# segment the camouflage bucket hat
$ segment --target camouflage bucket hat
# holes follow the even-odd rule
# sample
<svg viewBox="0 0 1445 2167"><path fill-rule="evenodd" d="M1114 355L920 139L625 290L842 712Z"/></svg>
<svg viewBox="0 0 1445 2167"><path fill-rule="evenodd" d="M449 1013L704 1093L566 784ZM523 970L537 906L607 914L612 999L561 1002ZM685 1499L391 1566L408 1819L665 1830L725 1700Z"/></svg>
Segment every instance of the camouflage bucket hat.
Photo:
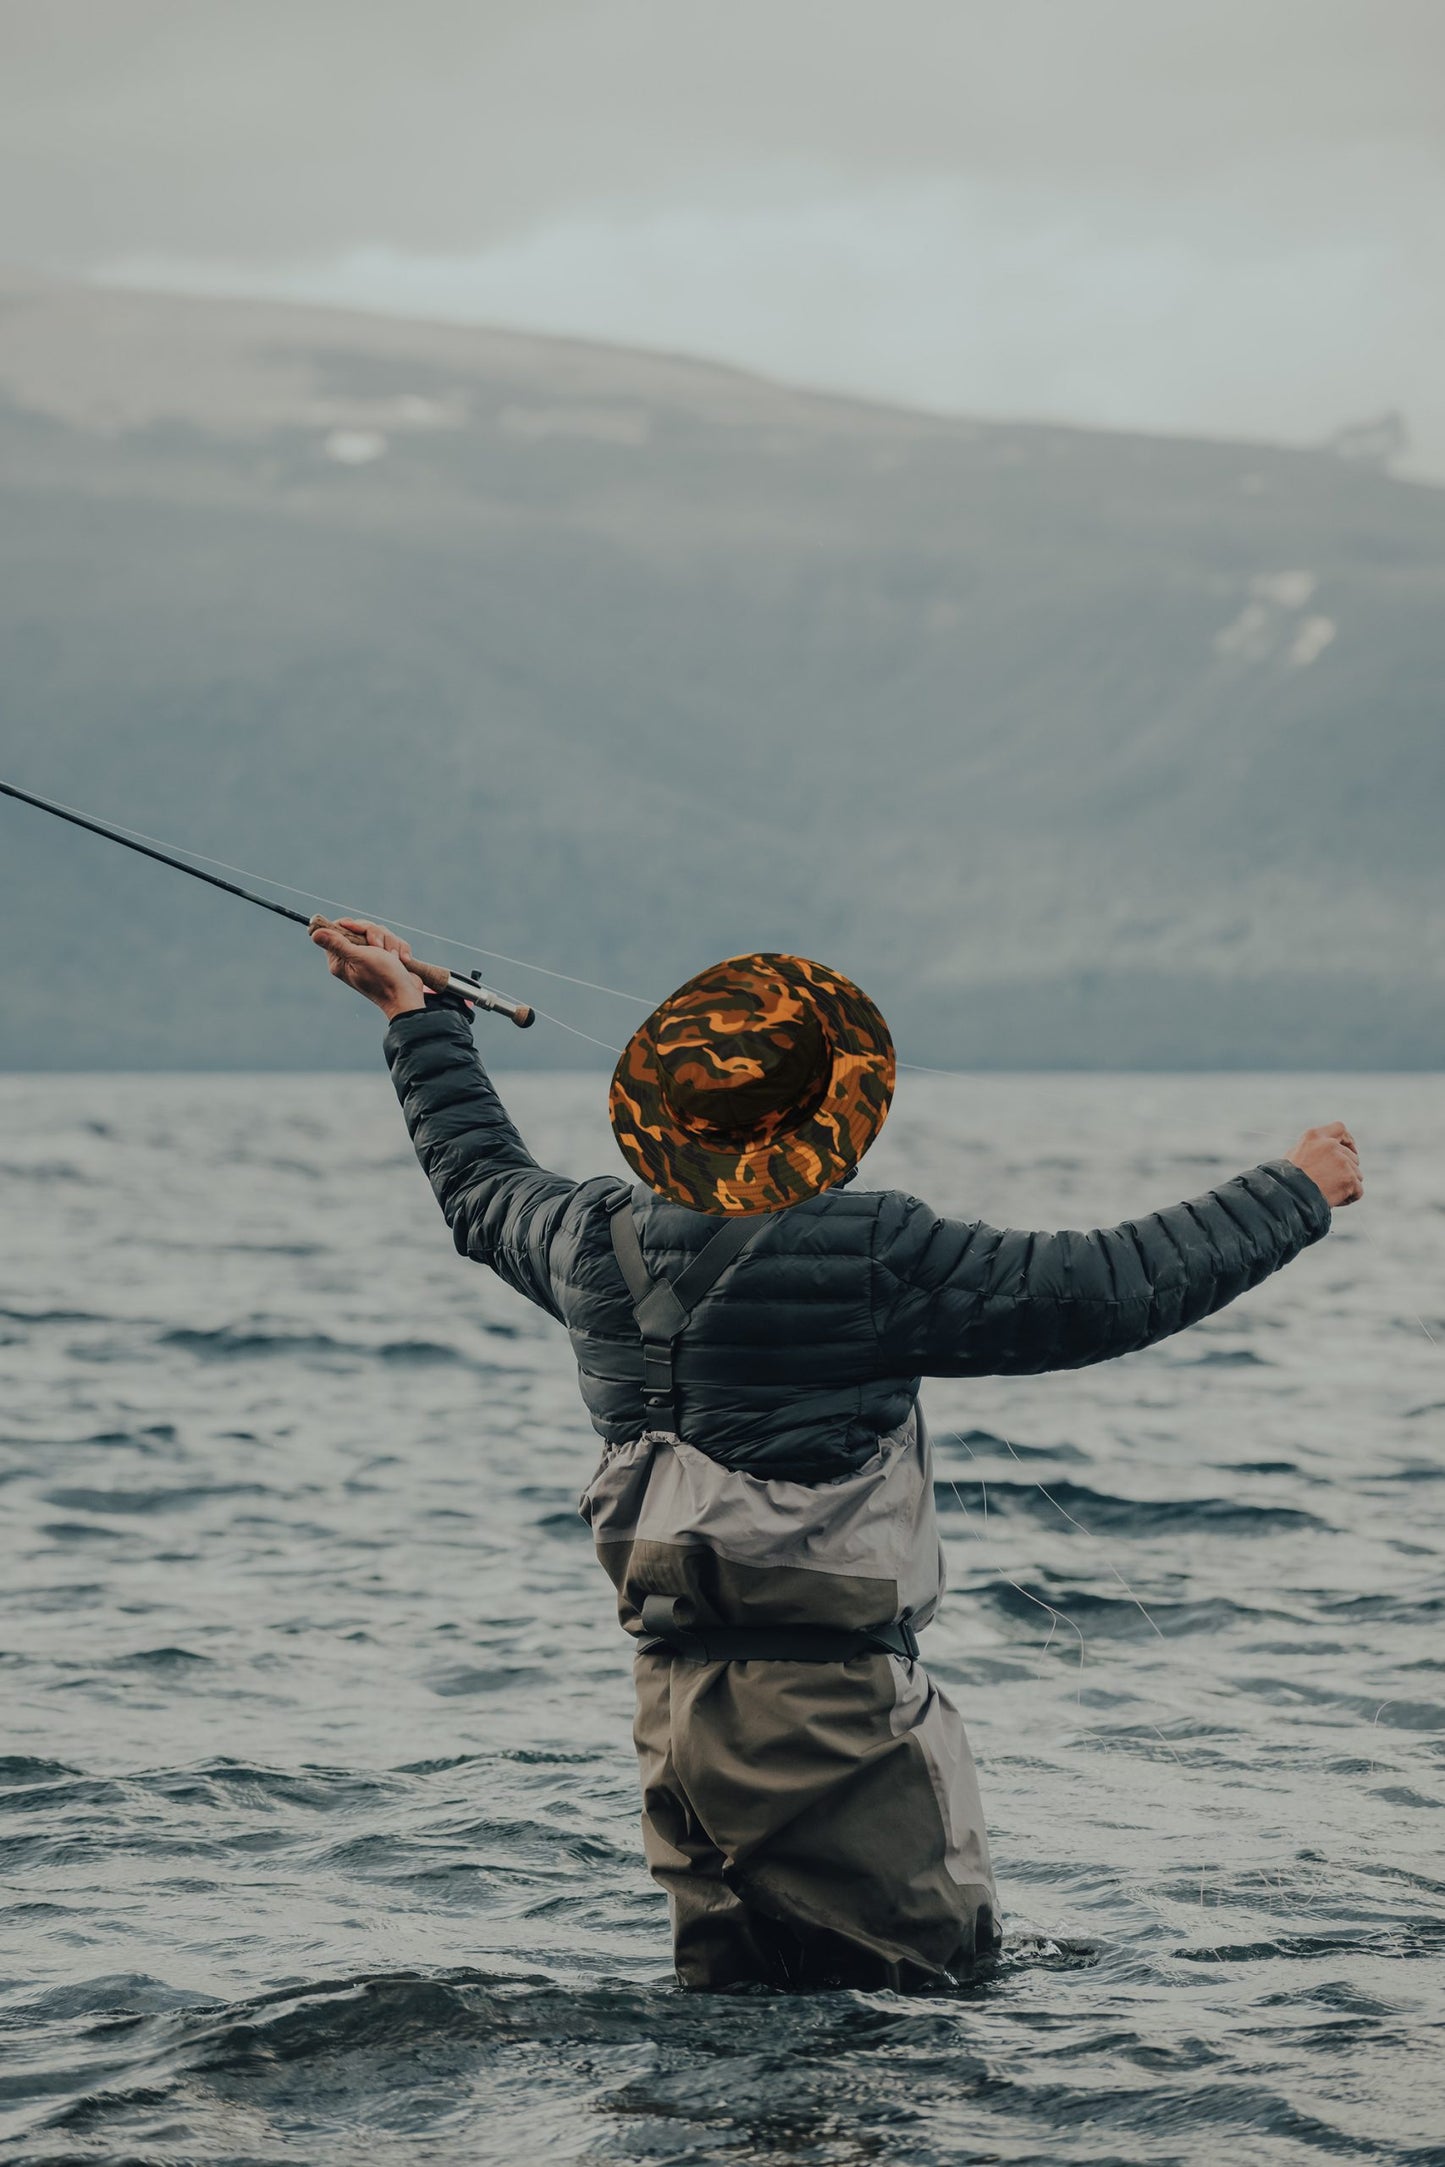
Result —
<svg viewBox="0 0 1445 2167"><path fill-rule="evenodd" d="M784 954L762 953L728 959L695 976L656 1009L627 1044L613 1076L610 1106L614 1132L628 1164L655 1191L702 1213L736 1215L775 1211L825 1191L851 1171L884 1124L895 1086L895 1055L889 1031L879 1011L849 979L814 962Z"/></svg>

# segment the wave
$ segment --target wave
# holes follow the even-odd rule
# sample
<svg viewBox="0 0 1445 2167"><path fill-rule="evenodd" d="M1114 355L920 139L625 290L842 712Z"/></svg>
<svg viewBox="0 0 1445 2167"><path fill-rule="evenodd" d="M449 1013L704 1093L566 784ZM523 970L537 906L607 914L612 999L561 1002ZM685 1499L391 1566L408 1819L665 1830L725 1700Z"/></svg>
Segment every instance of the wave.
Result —
<svg viewBox="0 0 1445 2167"><path fill-rule="evenodd" d="M71 1487L53 1489L44 1493L46 1502L65 1509L92 1512L103 1515L147 1515L185 1509L233 1497L275 1494L265 1485L254 1483L198 1483L173 1487L129 1490Z"/></svg>
<svg viewBox="0 0 1445 2167"><path fill-rule="evenodd" d="M602 1976L567 1984L541 1971L402 1970L291 1982L237 2001L178 1995L161 1980L121 1975L43 1997L10 2019L37 2037L26 2167L54 2167L84 2158L303 2158L314 2163L416 2159L485 2159L542 2156L566 2129L585 2137L588 2156L859 2160L894 2152L902 2129L908 2158L936 2164L968 2154L1060 2161L1138 2156L1111 2131L1165 2141L1170 2159L1213 2126L1210 2156L1242 2157L1237 2141L1252 2129L1308 2153L1419 2163L1436 2155L1357 2139L1318 2117L1316 2082L1299 2107L1258 2068L1229 2071L1218 2048L1197 2036L1166 2056L1156 2034L1115 2015L1101 2034L1096 1991L1081 2002L1063 2031L1055 2012L1040 2048L1024 2026L1006 2062L996 2022L1041 1973L1080 1973L1102 1961L1097 1944L1027 1931L971 1983L929 1996L815 1994L680 1995L669 1982ZM1173 1960L1197 1964L1311 1956L1328 1960L1398 1953L1384 1936L1317 1935L1173 1949ZM1330 2010L1295 2045L1337 2057L1345 2024ZM66 2070L49 2043L66 2022L79 2033L76 2061ZM1379 2043L1379 2027L1355 2009L1347 2020L1359 2038ZM21 2098L28 2073L17 2069L9 2096ZM1099 2057L1106 2054L1113 2081L1100 2082Z"/></svg>
<svg viewBox="0 0 1445 2167"><path fill-rule="evenodd" d="M1281 1614L1224 1597L1172 1602L1151 1597L1145 1599L1146 1617L1133 1597L1053 1584L1036 1576L1016 1583L995 1577L967 1586L968 1597L1043 1632L1049 1627L1041 1605L1087 1628L1087 1637L1131 1638L1170 1626L1175 1633L1224 1631L1244 1620L1256 1621Z"/></svg>
<svg viewBox="0 0 1445 2167"><path fill-rule="evenodd" d="M1017 1460L1084 1462L1088 1456L1076 1446L1066 1442L1049 1446L1032 1445L1010 1440L985 1429L974 1428L961 1432L941 1432L936 1435L935 1444L939 1452L950 1446L962 1447L971 1454L983 1452Z"/></svg>
<svg viewBox="0 0 1445 2167"><path fill-rule="evenodd" d="M213 1329L176 1328L160 1334L159 1344L179 1349L205 1360L225 1361L309 1357L375 1360L406 1366L452 1366L486 1369L449 1345L421 1338L376 1343L339 1340L323 1332L294 1333L221 1327Z"/></svg>
<svg viewBox="0 0 1445 2167"><path fill-rule="evenodd" d="M227 2004L207 1995L182 1995L162 1981L145 1975L107 1977L30 1996L12 2013L35 2023L94 2013L110 2020L90 2036L99 2040L129 2032L136 2046L130 2063L137 2078L166 2065L170 2074L273 2074L284 2064L421 2047L429 2061L449 2043L578 2046L590 2051L611 2045L660 2042L734 2054L775 2049L780 2027L816 2044L818 2034L858 2045L915 2034L958 2008L958 1995L947 1991L892 2002L848 1991L795 1997L758 1989L729 1996L679 1994L669 1977L648 1984L608 1975L578 1985L540 1971L496 1971L459 1967L433 1972L398 1968L286 1983ZM1010 1941L985 1978L1037 1969L1082 1969L1098 1962L1097 1943L1027 1931ZM98 2101L79 2101L51 2125L74 2126L74 2114L92 2112Z"/></svg>
<svg viewBox="0 0 1445 2167"><path fill-rule="evenodd" d="M218 1998L177 1989L159 1979L143 1973L100 1974L35 1993L10 1994L5 2016L21 2015L28 2027L65 2023L78 2017L99 2016L120 2024L131 2018L180 2010L193 2013L199 2007L224 2006Z"/></svg>
<svg viewBox="0 0 1445 2167"><path fill-rule="evenodd" d="M68 1764L38 1756L13 1754L0 1756L0 1788L20 1787L75 1776L81 1773Z"/></svg>
<svg viewBox="0 0 1445 2167"><path fill-rule="evenodd" d="M111 1324L121 1321L107 1313L97 1313L61 1308L30 1310L0 1305L0 1321L34 1325L63 1324Z"/></svg>
<svg viewBox="0 0 1445 2167"><path fill-rule="evenodd" d="M545 1674L539 1665L511 1661L491 1666L456 1664L434 1670L427 1680L430 1692L444 1699L471 1697L510 1692L527 1681L542 1682Z"/></svg>
<svg viewBox="0 0 1445 2167"><path fill-rule="evenodd" d="M1067 1531L1072 1515L1087 1533L1115 1532L1145 1536L1177 1530L1246 1534L1319 1527L1323 1523L1299 1508L1249 1503L1242 1499L1210 1497L1198 1498L1132 1499L1097 1490L1067 1479L1050 1482L1047 1492L1036 1484L989 1479L986 1486L988 1513L1022 1514ZM981 1518L983 1485L975 1478L963 1476L935 1484L935 1497L940 1513L966 1512ZM971 1487L979 1490L977 1504L965 1494Z"/></svg>
<svg viewBox="0 0 1445 2167"><path fill-rule="evenodd" d="M177 1645L167 1644L151 1648L134 1651L113 1659L110 1663L98 1667L127 1670L153 1670L169 1672L179 1671L193 1665L212 1665L214 1658Z"/></svg>
<svg viewBox="0 0 1445 2167"><path fill-rule="evenodd" d="M1382 1922L1378 1927L1302 1934L1283 1933L1255 1940L1178 1948L1172 1952L1176 1960L1194 1963L1255 1962L1272 1960L1299 1961L1342 1956L1374 1959L1439 1961L1445 1950L1445 1919L1419 1916ZM1423 2167L1429 2156L1421 2155Z"/></svg>
<svg viewBox="0 0 1445 2167"><path fill-rule="evenodd" d="M1267 1358L1250 1349L1210 1349L1196 1356L1181 1361L1180 1366L1198 1368L1273 1367Z"/></svg>
<svg viewBox="0 0 1445 2167"><path fill-rule="evenodd" d="M371 1772L306 1764L290 1769L224 1757L178 1766L95 1774L67 1763L28 1756L0 1758L0 1790L7 1813L41 1810L55 1815L76 1804L118 1803L136 1807L157 1800L210 1812L233 1813L239 1808L283 1806L305 1809L320 1815L336 1814L404 1792L403 1775L424 1771ZM161 1648L119 1662L163 1669L182 1663L207 1660L182 1651ZM458 1765L479 1756L461 1756Z"/></svg>

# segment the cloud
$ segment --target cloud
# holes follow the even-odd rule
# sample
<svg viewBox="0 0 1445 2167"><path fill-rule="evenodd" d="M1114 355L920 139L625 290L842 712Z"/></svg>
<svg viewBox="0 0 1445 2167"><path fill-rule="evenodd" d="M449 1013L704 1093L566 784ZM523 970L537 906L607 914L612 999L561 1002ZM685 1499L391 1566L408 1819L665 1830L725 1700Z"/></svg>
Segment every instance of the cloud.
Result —
<svg viewBox="0 0 1445 2167"><path fill-rule="evenodd" d="M185 286L301 294L696 350L811 383L956 409L1300 438L1398 406L1409 414L1424 469L1445 474L1445 394L1431 365L1445 330L1445 10L1430 0L950 0L465 0L40 0L12 0L0 20L0 258Z"/></svg>
<svg viewBox="0 0 1445 2167"><path fill-rule="evenodd" d="M263 266L141 257L110 264L106 276L131 285L270 294L464 322L494 323L717 357L786 380L950 412L1077 421L1113 427L1301 441L1324 439L1343 421L1396 404L1413 414L1422 469L1445 473L1445 412L1432 369L1445 327L1440 299L1397 277L1394 256L1359 235L1272 249L1256 235L1241 249L1217 209L1187 222L1106 197L1061 204L1032 191L940 181L841 192L795 174L779 175L760 201L571 213L466 256L363 247L301 264Z"/></svg>
<svg viewBox="0 0 1445 2167"><path fill-rule="evenodd" d="M710 200L718 182L796 164L826 170L840 189L943 177L1064 192L1185 195L1251 179L1269 190L1256 206L1263 221L1373 217L1397 178L1374 154L1415 152L1433 168L1445 128L1445 11L1425 0L1025 0L621 0L271 0L9 0L0 35L0 252L90 256L127 249L303 256L372 241L412 252L462 252L545 219L604 203Z"/></svg>

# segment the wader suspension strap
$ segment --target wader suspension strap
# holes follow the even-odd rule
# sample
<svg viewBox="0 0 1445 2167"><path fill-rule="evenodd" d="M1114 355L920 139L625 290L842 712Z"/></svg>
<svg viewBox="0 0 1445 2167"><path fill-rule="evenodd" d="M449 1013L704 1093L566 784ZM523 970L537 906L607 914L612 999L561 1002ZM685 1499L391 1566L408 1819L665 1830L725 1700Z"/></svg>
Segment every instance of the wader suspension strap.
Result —
<svg viewBox="0 0 1445 2167"><path fill-rule="evenodd" d="M652 1426L678 1432L673 1365L674 1345L698 1303L761 1227L760 1216L738 1217L726 1221L672 1283L657 1280L647 1271L629 1197L612 1212L611 1229L614 1251L630 1295L643 1346L643 1400Z"/></svg>

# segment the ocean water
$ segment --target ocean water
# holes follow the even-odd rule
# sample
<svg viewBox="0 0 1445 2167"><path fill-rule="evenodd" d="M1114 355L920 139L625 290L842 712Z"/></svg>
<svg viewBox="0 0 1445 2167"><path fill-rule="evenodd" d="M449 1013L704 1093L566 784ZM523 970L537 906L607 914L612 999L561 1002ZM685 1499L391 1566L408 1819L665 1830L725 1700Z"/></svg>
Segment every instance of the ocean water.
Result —
<svg viewBox="0 0 1445 2167"><path fill-rule="evenodd" d="M997 1968L953 1996L682 1997L671 1983L664 1908L639 1860L626 1648L574 1506L595 1457L560 1333L452 1251L381 1073L371 1078L0 1078L0 1713L0 2157L39 2162L890 2162L1445 2162L1445 1170L1439 1078L909 1078L864 1178L1000 1224L1087 1225L1137 1215L1286 1149L1307 1120L1349 1118L1362 1142L1369 1192L1322 1246L1209 1325L1143 1356L1075 1375L928 1386L952 1590L925 1654L966 1715L988 1808L1010 1942ZM598 1077L514 1077L507 1096L537 1155L580 1176L614 1164Z"/></svg>

